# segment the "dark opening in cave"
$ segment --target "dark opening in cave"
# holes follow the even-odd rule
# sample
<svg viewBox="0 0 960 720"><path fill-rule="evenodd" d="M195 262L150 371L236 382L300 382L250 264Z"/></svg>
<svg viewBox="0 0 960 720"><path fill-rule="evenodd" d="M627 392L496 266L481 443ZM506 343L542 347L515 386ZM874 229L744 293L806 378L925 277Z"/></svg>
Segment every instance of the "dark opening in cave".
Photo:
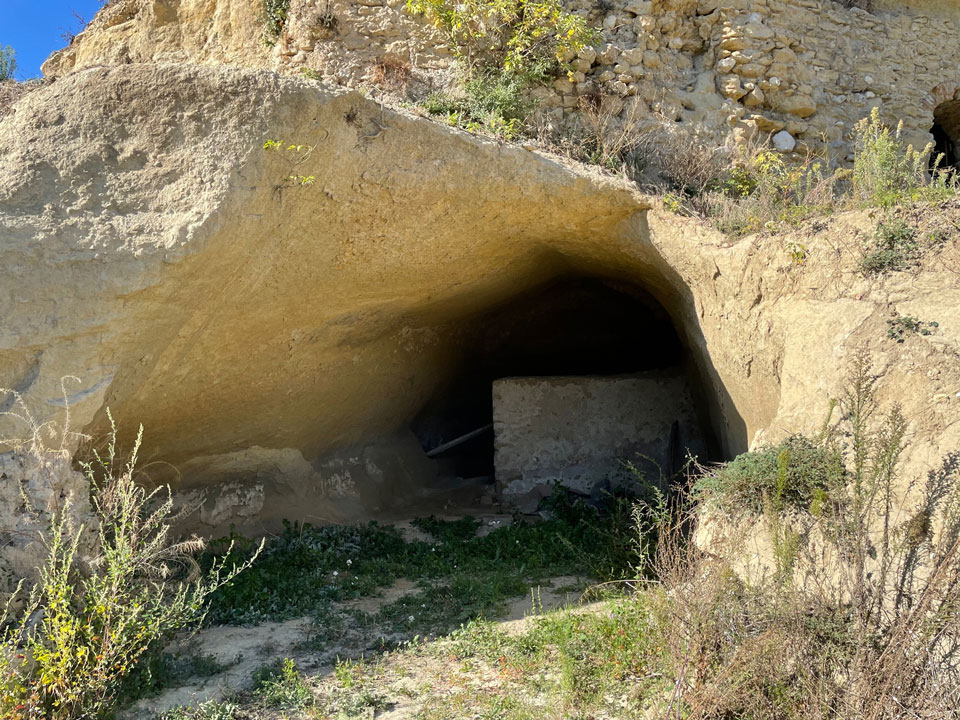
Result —
<svg viewBox="0 0 960 720"><path fill-rule="evenodd" d="M960 99L940 104L934 111L934 124L931 130L934 138L934 151L930 160L932 170L939 162L938 169L960 170Z"/></svg>
<svg viewBox="0 0 960 720"><path fill-rule="evenodd" d="M635 379L659 371L672 377L681 376L695 401L697 412L705 416L703 396L691 361L668 313L652 295L634 284L588 277L561 277L462 322L458 330L461 337L459 369L422 410L411 426L425 451L433 452L441 477L465 483L493 483L495 478L492 384L501 378L598 378ZM707 417L699 417L695 427L679 427L667 418L670 409L664 411L663 435L674 433L674 458L668 458L668 466L683 462L683 443L696 437L716 456L715 444L709 436ZM578 407L565 407L555 424L577 422ZM443 452L444 445L482 429L465 441ZM624 393L635 392L638 385L626 382ZM541 449L533 438L531 454L538 455ZM610 404L619 406L632 400L627 396ZM546 428L541 432L562 434L561 428ZM554 438L544 437L540 444L549 446ZM543 410L532 407L528 411L534 415ZM620 392L620 384L613 385L613 394Z"/></svg>

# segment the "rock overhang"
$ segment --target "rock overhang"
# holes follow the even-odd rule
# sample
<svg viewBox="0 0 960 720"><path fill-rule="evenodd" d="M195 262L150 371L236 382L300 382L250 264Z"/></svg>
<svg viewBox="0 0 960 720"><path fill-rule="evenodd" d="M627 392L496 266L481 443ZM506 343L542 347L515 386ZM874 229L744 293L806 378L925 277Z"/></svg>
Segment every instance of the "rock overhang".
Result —
<svg viewBox="0 0 960 720"><path fill-rule="evenodd" d="M146 428L148 459L198 472L180 480L203 484L201 468L237 466L222 459L253 448L301 453L304 476L316 479L306 467L338 450L401 434L449 368L458 323L562 272L648 274L665 288L643 219L649 201L622 181L516 146L467 134L372 102L358 95L260 71L154 65L133 65L78 72L32 94L0 125L0 147L4 147L0 209L8 271L1 289L9 300L0 381L55 417L62 375L80 376L80 384L69 388L73 424L92 438L105 434L108 406L128 438L139 422Z"/></svg>
<svg viewBox="0 0 960 720"><path fill-rule="evenodd" d="M109 406L129 438L140 421L147 431L144 458L159 479L169 467L179 489L222 486L223 502L213 497L204 512L214 525L236 517L268 523L299 513L337 521L380 511L400 482L412 487L430 473L408 428L411 419L457 365L460 323L563 274L632 283L664 307L683 343L690 373L698 379L721 456L730 456L765 438L816 426L855 343L871 344L896 298L911 297L902 283L868 287L844 249L817 254L798 270L776 241L730 240L692 220L649 209L651 202L622 181L521 147L463 133L350 93L263 71L143 64L85 70L60 79L21 100L0 125L0 252L6 273L1 277L0 385L18 390L41 420L63 419L60 378L77 375L83 382L68 387L74 429L102 438ZM904 410L928 397L951 397L953 328L937 304L956 291L949 273L928 268L920 298L908 312L942 320L939 336L899 361L913 368ZM916 454L932 453L949 441L949 408L937 408ZM351 499L332 501L351 482L360 489ZM249 490L266 482L261 497L250 501ZM892 356L876 351L890 374ZM829 232L815 242L832 248Z"/></svg>

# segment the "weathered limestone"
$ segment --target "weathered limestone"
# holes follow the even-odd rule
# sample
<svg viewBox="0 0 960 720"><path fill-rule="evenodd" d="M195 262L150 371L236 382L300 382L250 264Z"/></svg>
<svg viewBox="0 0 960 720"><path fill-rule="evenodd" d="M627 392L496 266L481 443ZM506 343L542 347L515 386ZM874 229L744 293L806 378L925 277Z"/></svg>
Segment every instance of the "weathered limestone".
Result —
<svg viewBox="0 0 960 720"><path fill-rule="evenodd" d="M141 421L147 430L143 460L161 460L178 468L180 489L212 483L227 495L222 501L211 496L205 518L218 528L237 505L265 502L259 517L291 510L335 521L370 511L402 493L400 485L428 482L407 424L460 362L459 320L550 278L564 264L603 244L603 262L615 265L651 252L638 226L647 202L620 182L565 166L556 160L387 110L353 93L322 90L314 84L265 72L140 65L77 72L26 97L0 127L0 254L5 272L0 279L0 386L17 389L42 420L62 415L60 377L72 373L83 381L67 385L74 429L102 437L109 406L128 436ZM253 488L238 504L238 476ZM264 477L280 478L279 490L261 489ZM0 438L20 431L1 418ZM284 140L280 150L264 150L267 139ZM165 465L154 464L151 473L163 478ZM286 150L287 143L303 143L303 151Z"/></svg>
<svg viewBox="0 0 960 720"><path fill-rule="evenodd" d="M494 382L493 397L497 484L502 498L511 504L532 504L551 492L556 482L586 496L598 488L610 490L632 479L632 474L622 463L629 462L645 475L645 481L655 484L679 468L688 452L703 457L706 452L693 399L682 372L654 372L631 377L508 378Z"/></svg>

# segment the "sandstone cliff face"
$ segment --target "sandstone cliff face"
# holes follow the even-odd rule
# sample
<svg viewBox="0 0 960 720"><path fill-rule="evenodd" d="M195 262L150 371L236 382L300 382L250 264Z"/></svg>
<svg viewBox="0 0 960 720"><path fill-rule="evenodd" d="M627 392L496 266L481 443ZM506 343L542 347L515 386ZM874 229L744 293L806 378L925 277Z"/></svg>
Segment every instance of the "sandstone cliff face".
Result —
<svg viewBox="0 0 960 720"><path fill-rule="evenodd" d="M62 374L83 378L68 397L75 427L101 435L108 405L130 432L141 421L148 430L148 454L179 467L185 486L200 479L242 477L252 489L224 491L243 517L263 501L263 477L281 478L282 507L321 505L328 520L353 512L358 493L369 510L399 490L383 483L377 438L410 460L394 473L421 482L428 474L415 465L422 452L405 431L406 424L457 362L459 320L543 280L567 260L601 245L608 262L649 252L636 228L646 203L619 182L564 167L557 161L395 113L351 93L335 93L270 73L144 65L78 72L28 97L2 125L0 219L4 268L0 385L19 390L40 415L56 415ZM363 441L366 447L317 468L308 461ZM211 506L207 517L213 525L229 517ZM277 152L262 149L271 137L285 141ZM304 152L287 151L287 142L304 143ZM310 185L290 179L310 175Z"/></svg>
<svg viewBox="0 0 960 720"><path fill-rule="evenodd" d="M470 135L381 106L358 95L260 71L150 64L79 71L27 96L0 125L0 308L0 385L18 390L41 421L62 418L61 377L77 375L67 400L76 430L102 437L108 406L129 434L142 422L147 430L144 453L155 479L172 478L179 489L208 489L200 519L212 533L236 522L250 530L284 518L334 521L376 514L413 497L434 472L409 430L411 420L443 384L470 360L472 322L484 311L562 274L594 277L641 287L666 309L683 343L721 453L730 456L761 440L815 428L842 385L848 358L859 347L869 348L886 400L902 402L912 425L907 470L916 478L960 445L960 282L956 233L917 270L868 280L856 270L859 247L871 237L876 220L859 214L837 218L799 237L729 240L689 219L649 209L649 201L618 181L527 150ZM937 333L899 344L885 337L891 312L940 322ZM807 246L807 261L797 266L785 249L791 240ZM20 431L4 417L0 437ZM263 149L267 140L281 141L279 149Z"/></svg>

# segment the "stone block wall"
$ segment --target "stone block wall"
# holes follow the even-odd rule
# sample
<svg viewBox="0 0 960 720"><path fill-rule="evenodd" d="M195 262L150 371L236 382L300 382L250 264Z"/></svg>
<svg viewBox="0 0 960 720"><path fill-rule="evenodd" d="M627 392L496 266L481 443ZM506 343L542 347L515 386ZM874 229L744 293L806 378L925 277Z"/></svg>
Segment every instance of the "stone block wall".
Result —
<svg viewBox="0 0 960 720"><path fill-rule="evenodd" d="M828 0L617 0L603 13L592 0L572 0L567 6L603 29L603 44L570 59L574 74L536 91L542 124L561 133L581 121L581 97L605 97L604 109L617 117L620 126L627 123L652 128L666 121L717 144L742 144L778 134L777 149L802 157L809 151L825 152L836 163L852 160L853 126L876 106L887 123L904 122L904 137L920 148L930 142L935 108L960 96L960 17L937 6L912 5L898 10L893 2L872 13ZM304 64L328 79L352 85L369 81L371 65L386 58L410 64L413 91L447 83L442 71L452 68L452 54L433 30L405 12L402 0L353 0L326 4L321 0L302 0L301 8L277 52L293 66ZM307 27L314 27L309 8L322 5L340 18L338 34L319 42L303 41Z"/></svg>
<svg viewBox="0 0 960 720"><path fill-rule="evenodd" d="M624 99L622 117L654 115L720 143L743 143L786 131L777 147L801 155L809 150L826 151L836 163L852 159L853 126L877 106L886 122L904 121L904 138L920 147L931 141L935 107L960 95L960 23L951 16L927 16L914 12L883 11L872 14L858 8L846 8L830 0L633 0L603 18L606 45L594 59L591 52L574 61L578 66L577 82L557 81L561 107L576 108L576 95L594 91Z"/></svg>
<svg viewBox="0 0 960 720"><path fill-rule="evenodd" d="M505 502L532 510L540 498L549 495L556 481L583 495L621 485L633 477L622 461L631 461L655 483L659 478L657 465L667 473L688 448L695 454L703 454L703 442L691 394L683 374L654 372L625 377L551 377L507 378L493 382L495 465L498 492Z"/></svg>

